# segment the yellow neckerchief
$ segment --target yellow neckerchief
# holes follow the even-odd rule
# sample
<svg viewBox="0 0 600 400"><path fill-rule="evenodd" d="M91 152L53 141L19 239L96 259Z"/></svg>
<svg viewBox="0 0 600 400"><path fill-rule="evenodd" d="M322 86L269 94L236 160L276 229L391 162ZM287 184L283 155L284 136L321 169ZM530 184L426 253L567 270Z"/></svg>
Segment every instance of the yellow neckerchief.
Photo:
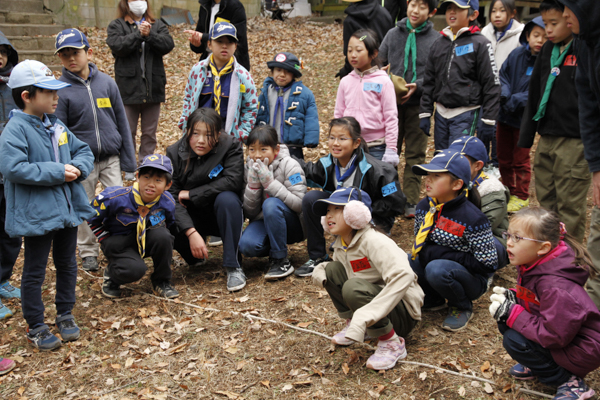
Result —
<svg viewBox="0 0 600 400"><path fill-rule="evenodd" d="M143 259L145 257L145 253L146 227L146 218L151 208L159 202L161 195L157 196L155 199L148 203L144 203L139 192L139 183L135 182L133 185L133 189L134 199L137 206L137 210L139 215L137 225L137 237L138 249L141 256Z"/></svg>
<svg viewBox="0 0 600 400"><path fill-rule="evenodd" d="M437 199L433 198L429 198L430 209L425 216L424 220L419 229L419 231L415 237L415 240L412 249L412 260L415 260L417 255L422 248L428 235L433 227L434 219L435 214L440 211L445 203L438 204Z"/></svg>
<svg viewBox="0 0 600 400"><path fill-rule="evenodd" d="M215 55L211 54L209 64L213 77L213 85L214 107L215 111L220 114L221 98L221 77L229 73L233 70L233 62L234 58L232 57L226 65L219 71L216 66L214 62L214 56Z"/></svg>
<svg viewBox="0 0 600 400"><path fill-rule="evenodd" d="M347 251L348 246L345 242L343 238L340 236L341 243L342 245L342 249L345 251Z"/></svg>
<svg viewBox="0 0 600 400"><path fill-rule="evenodd" d="M472 181L473 185L473 188L475 188L479 186L484 182L482 181L489 179L489 176L482 170L478 176Z"/></svg>

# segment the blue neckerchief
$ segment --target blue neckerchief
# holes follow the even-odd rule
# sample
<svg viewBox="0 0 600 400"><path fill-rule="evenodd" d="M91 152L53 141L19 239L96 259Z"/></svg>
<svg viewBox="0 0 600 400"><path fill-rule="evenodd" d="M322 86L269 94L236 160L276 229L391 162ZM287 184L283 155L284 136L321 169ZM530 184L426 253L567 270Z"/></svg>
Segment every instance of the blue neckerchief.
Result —
<svg viewBox="0 0 600 400"><path fill-rule="evenodd" d="M144 17L139 21L134 21L138 26L142 24L141 23L145 21L145 17Z"/></svg>
<svg viewBox="0 0 600 400"><path fill-rule="evenodd" d="M511 19L509 22L509 23L504 30L505 31L500 32L496 31L497 42L499 42L502 38L511 28L514 20L511 17Z"/></svg>
<svg viewBox="0 0 600 400"><path fill-rule="evenodd" d="M272 123L274 124L276 120L278 111L279 111L281 115L280 122L280 127L279 131L281 136L280 141L283 137L283 130L284 128L285 114L284 95L291 87L294 82L292 81L287 87L282 88L274 85L274 89L278 92L278 95L273 116L273 120Z"/></svg>
<svg viewBox="0 0 600 400"><path fill-rule="evenodd" d="M345 180L352 175L356 168L356 154L354 154L354 155L350 161L350 166L346 172L345 171L344 175L340 176L340 170L339 165L336 161L335 166L335 171L338 188L342 187Z"/></svg>

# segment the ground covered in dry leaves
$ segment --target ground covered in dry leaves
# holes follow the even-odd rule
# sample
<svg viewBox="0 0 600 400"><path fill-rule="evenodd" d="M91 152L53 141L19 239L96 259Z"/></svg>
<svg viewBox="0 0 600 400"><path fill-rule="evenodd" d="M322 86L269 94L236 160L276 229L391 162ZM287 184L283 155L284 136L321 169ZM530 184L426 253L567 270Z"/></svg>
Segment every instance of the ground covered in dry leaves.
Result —
<svg viewBox="0 0 600 400"><path fill-rule="evenodd" d="M227 293L225 276L220 271L221 247L210 249L211 258L204 267L191 270L175 255L174 283L182 296L173 303L149 296L152 288L148 277L127 287L128 297L110 301L100 294L101 274L89 275L80 270L77 287L77 302L74 313L82 330L82 338L52 353L39 353L28 345L25 338L25 325L18 301L8 301L8 306L16 312L14 317L0 323L0 356L16 359L18 366L13 372L0 378L0 399L192 399L211 398L234 399L299 398L332 399L532 399L538 397L517 392L522 387L554 395L554 390L532 381L525 384L510 379L507 372L513 362L502 347L502 338L488 313L489 293L475 303L475 315L468 328L458 333L449 333L439 328L446 312L424 313L422 321L407 340L408 360L494 381L494 386L468 377L459 377L427 367L401 363L391 370L379 373L366 369L363 364L373 351L357 344L347 348L336 348L325 338L272 323L249 320L253 316L275 320L331 336L343 327L325 291L315 289L308 279L289 278L271 284L263 280L267 259L246 259L243 264L249 279L247 287L238 293ZM338 81L333 76L342 64L342 30L340 25L320 25L300 19L277 22L255 18L248 22L253 77L259 88L268 72L266 64L278 51L292 51L304 60L304 83L314 91L318 103L323 139L327 122L332 118ZM179 138L176 124L180 114L183 91L189 69L198 59L188 48L183 25L170 29L176 41L176 49L164 58L168 75L167 100L163 107L159 128L159 153ZM113 60L104 41L106 30L87 29L98 67L109 74L113 74ZM53 263L50 259L43 295L46 308L46 322L52 326L56 313L53 303L55 291ZM399 217L391 235L402 249L409 250L412 242L413 221ZM497 273L495 284L510 287L516 283L514 269L509 267ZM292 265L301 265L307 258L305 244L289 246ZM600 390L600 373L596 371L588 376L589 385ZM322 146L306 153L310 160L327 153L327 148ZM22 256L15 269L12 282L19 286L22 268Z"/></svg>

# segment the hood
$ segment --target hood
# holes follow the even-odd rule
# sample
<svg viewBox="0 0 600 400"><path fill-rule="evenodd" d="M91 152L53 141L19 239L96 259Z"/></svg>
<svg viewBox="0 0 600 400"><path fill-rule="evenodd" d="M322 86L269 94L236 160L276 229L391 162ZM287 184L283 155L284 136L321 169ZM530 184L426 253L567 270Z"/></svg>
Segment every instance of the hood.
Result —
<svg viewBox="0 0 600 400"><path fill-rule="evenodd" d="M594 48L600 39L600 24L597 23L600 19L600 1L596 0L560 0L562 4L572 10L579 21L580 29L579 37L584 40L585 40L589 47Z"/></svg>
<svg viewBox="0 0 600 400"><path fill-rule="evenodd" d="M532 30L534 26L538 26L544 29L545 29L545 25L541 16L538 16L532 20L527 23L523 29L520 36L519 41L522 45L524 45L528 44L527 39L527 33L531 31Z"/></svg>
<svg viewBox="0 0 600 400"><path fill-rule="evenodd" d="M475 34L480 33L480 28L477 26L474 25L460 29L456 37L456 39L457 39L462 36L472 35ZM443 29L440 33L442 35L452 40L453 36L454 36L452 31L450 27L448 26Z"/></svg>
<svg viewBox="0 0 600 400"><path fill-rule="evenodd" d="M18 53L17 51L12 45L6 36L1 32L0 33L0 45L4 45L11 46L9 47L13 50L11 53L8 58L8 62L12 64L13 67L17 65L18 63Z"/></svg>
<svg viewBox="0 0 600 400"><path fill-rule="evenodd" d="M396 25L401 31L408 32L407 23L408 17L406 17L398 21ZM421 32L421 33L425 33L432 29L433 29L433 24L429 19L426 26L425 27Z"/></svg>
<svg viewBox="0 0 600 400"><path fill-rule="evenodd" d="M575 253L565 242L561 241L558 246L532 266L528 268L520 267L522 275L533 276L557 276L571 281L581 286L585 285L589 276L589 272L585 269L575 264L574 261Z"/></svg>
<svg viewBox="0 0 600 400"><path fill-rule="evenodd" d="M286 145L282 144L280 144L280 151L271 164L273 166L273 170L276 170L283 159L290 156L289 150Z"/></svg>
<svg viewBox="0 0 600 400"><path fill-rule="evenodd" d="M377 0L363 0L352 4L346 8L345 13L350 16L352 16L357 19L364 20L368 20L375 19L378 11L378 7L382 7Z"/></svg>

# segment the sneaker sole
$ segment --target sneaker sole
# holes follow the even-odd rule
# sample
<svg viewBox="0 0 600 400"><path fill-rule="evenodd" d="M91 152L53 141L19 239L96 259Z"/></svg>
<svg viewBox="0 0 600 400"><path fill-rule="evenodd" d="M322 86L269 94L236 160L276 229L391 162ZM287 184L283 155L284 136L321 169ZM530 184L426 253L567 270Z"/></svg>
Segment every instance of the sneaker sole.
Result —
<svg viewBox="0 0 600 400"><path fill-rule="evenodd" d="M209 241L208 243L208 246L211 247L221 246L223 244L222 240L213 242Z"/></svg>
<svg viewBox="0 0 600 400"><path fill-rule="evenodd" d="M265 275L265 280L269 281L270 280L275 280L286 277L290 275L294 272L294 267L290 267L288 270L278 275Z"/></svg>
<svg viewBox="0 0 600 400"><path fill-rule="evenodd" d="M297 269L294 273L295 276L302 277L308 277L312 276L313 272L314 271L306 272L299 272Z"/></svg>
<svg viewBox="0 0 600 400"><path fill-rule="evenodd" d="M72 336L64 336L61 334L62 341L65 342L70 342L78 340L81 336L81 332L79 332L76 337Z"/></svg>
<svg viewBox="0 0 600 400"><path fill-rule="evenodd" d="M3 375L7 374L11 371L16 367L16 362L12 361L14 362L6 369L2 371L0 371L0 376Z"/></svg>
<svg viewBox="0 0 600 400"><path fill-rule="evenodd" d="M243 284L233 287L227 287L227 290L231 292L238 291L242 289L246 286L246 282L243 283Z"/></svg>
<svg viewBox="0 0 600 400"><path fill-rule="evenodd" d="M448 307L447 303L442 304L444 305L440 305L432 307L426 308L422 308L422 311L426 311L431 312L443 310L447 308Z"/></svg>
<svg viewBox="0 0 600 400"><path fill-rule="evenodd" d="M532 380L536 379L536 377L532 375L523 377L516 376L509 373L509 374L513 379L521 381L525 381Z"/></svg>
<svg viewBox="0 0 600 400"><path fill-rule="evenodd" d="M108 298L118 298L120 297L120 293L119 295L114 295L108 294L103 290L101 291L104 296Z"/></svg>
<svg viewBox="0 0 600 400"><path fill-rule="evenodd" d="M473 318L474 314L473 312L463 326L458 328L454 328L447 326L442 323L441 326L441 328L448 331L455 332L465 329L472 318Z"/></svg>
<svg viewBox="0 0 600 400"><path fill-rule="evenodd" d="M366 366L367 368L379 371L382 370L387 370L395 367L398 361L403 359L407 357L407 353L406 348L405 348L403 353L398 356L393 362L393 363L387 366L381 367L376 369L371 365L367 362Z"/></svg>
<svg viewBox="0 0 600 400"><path fill-rule="evenodd" d="M61 347L62 345L62 344L59 339L59 341L58 343L55 347L51 348L43 348L35 346L35 344L29 339L27 339L28 343L33 347L41 351L52 351L57 349Z"/></svg>

